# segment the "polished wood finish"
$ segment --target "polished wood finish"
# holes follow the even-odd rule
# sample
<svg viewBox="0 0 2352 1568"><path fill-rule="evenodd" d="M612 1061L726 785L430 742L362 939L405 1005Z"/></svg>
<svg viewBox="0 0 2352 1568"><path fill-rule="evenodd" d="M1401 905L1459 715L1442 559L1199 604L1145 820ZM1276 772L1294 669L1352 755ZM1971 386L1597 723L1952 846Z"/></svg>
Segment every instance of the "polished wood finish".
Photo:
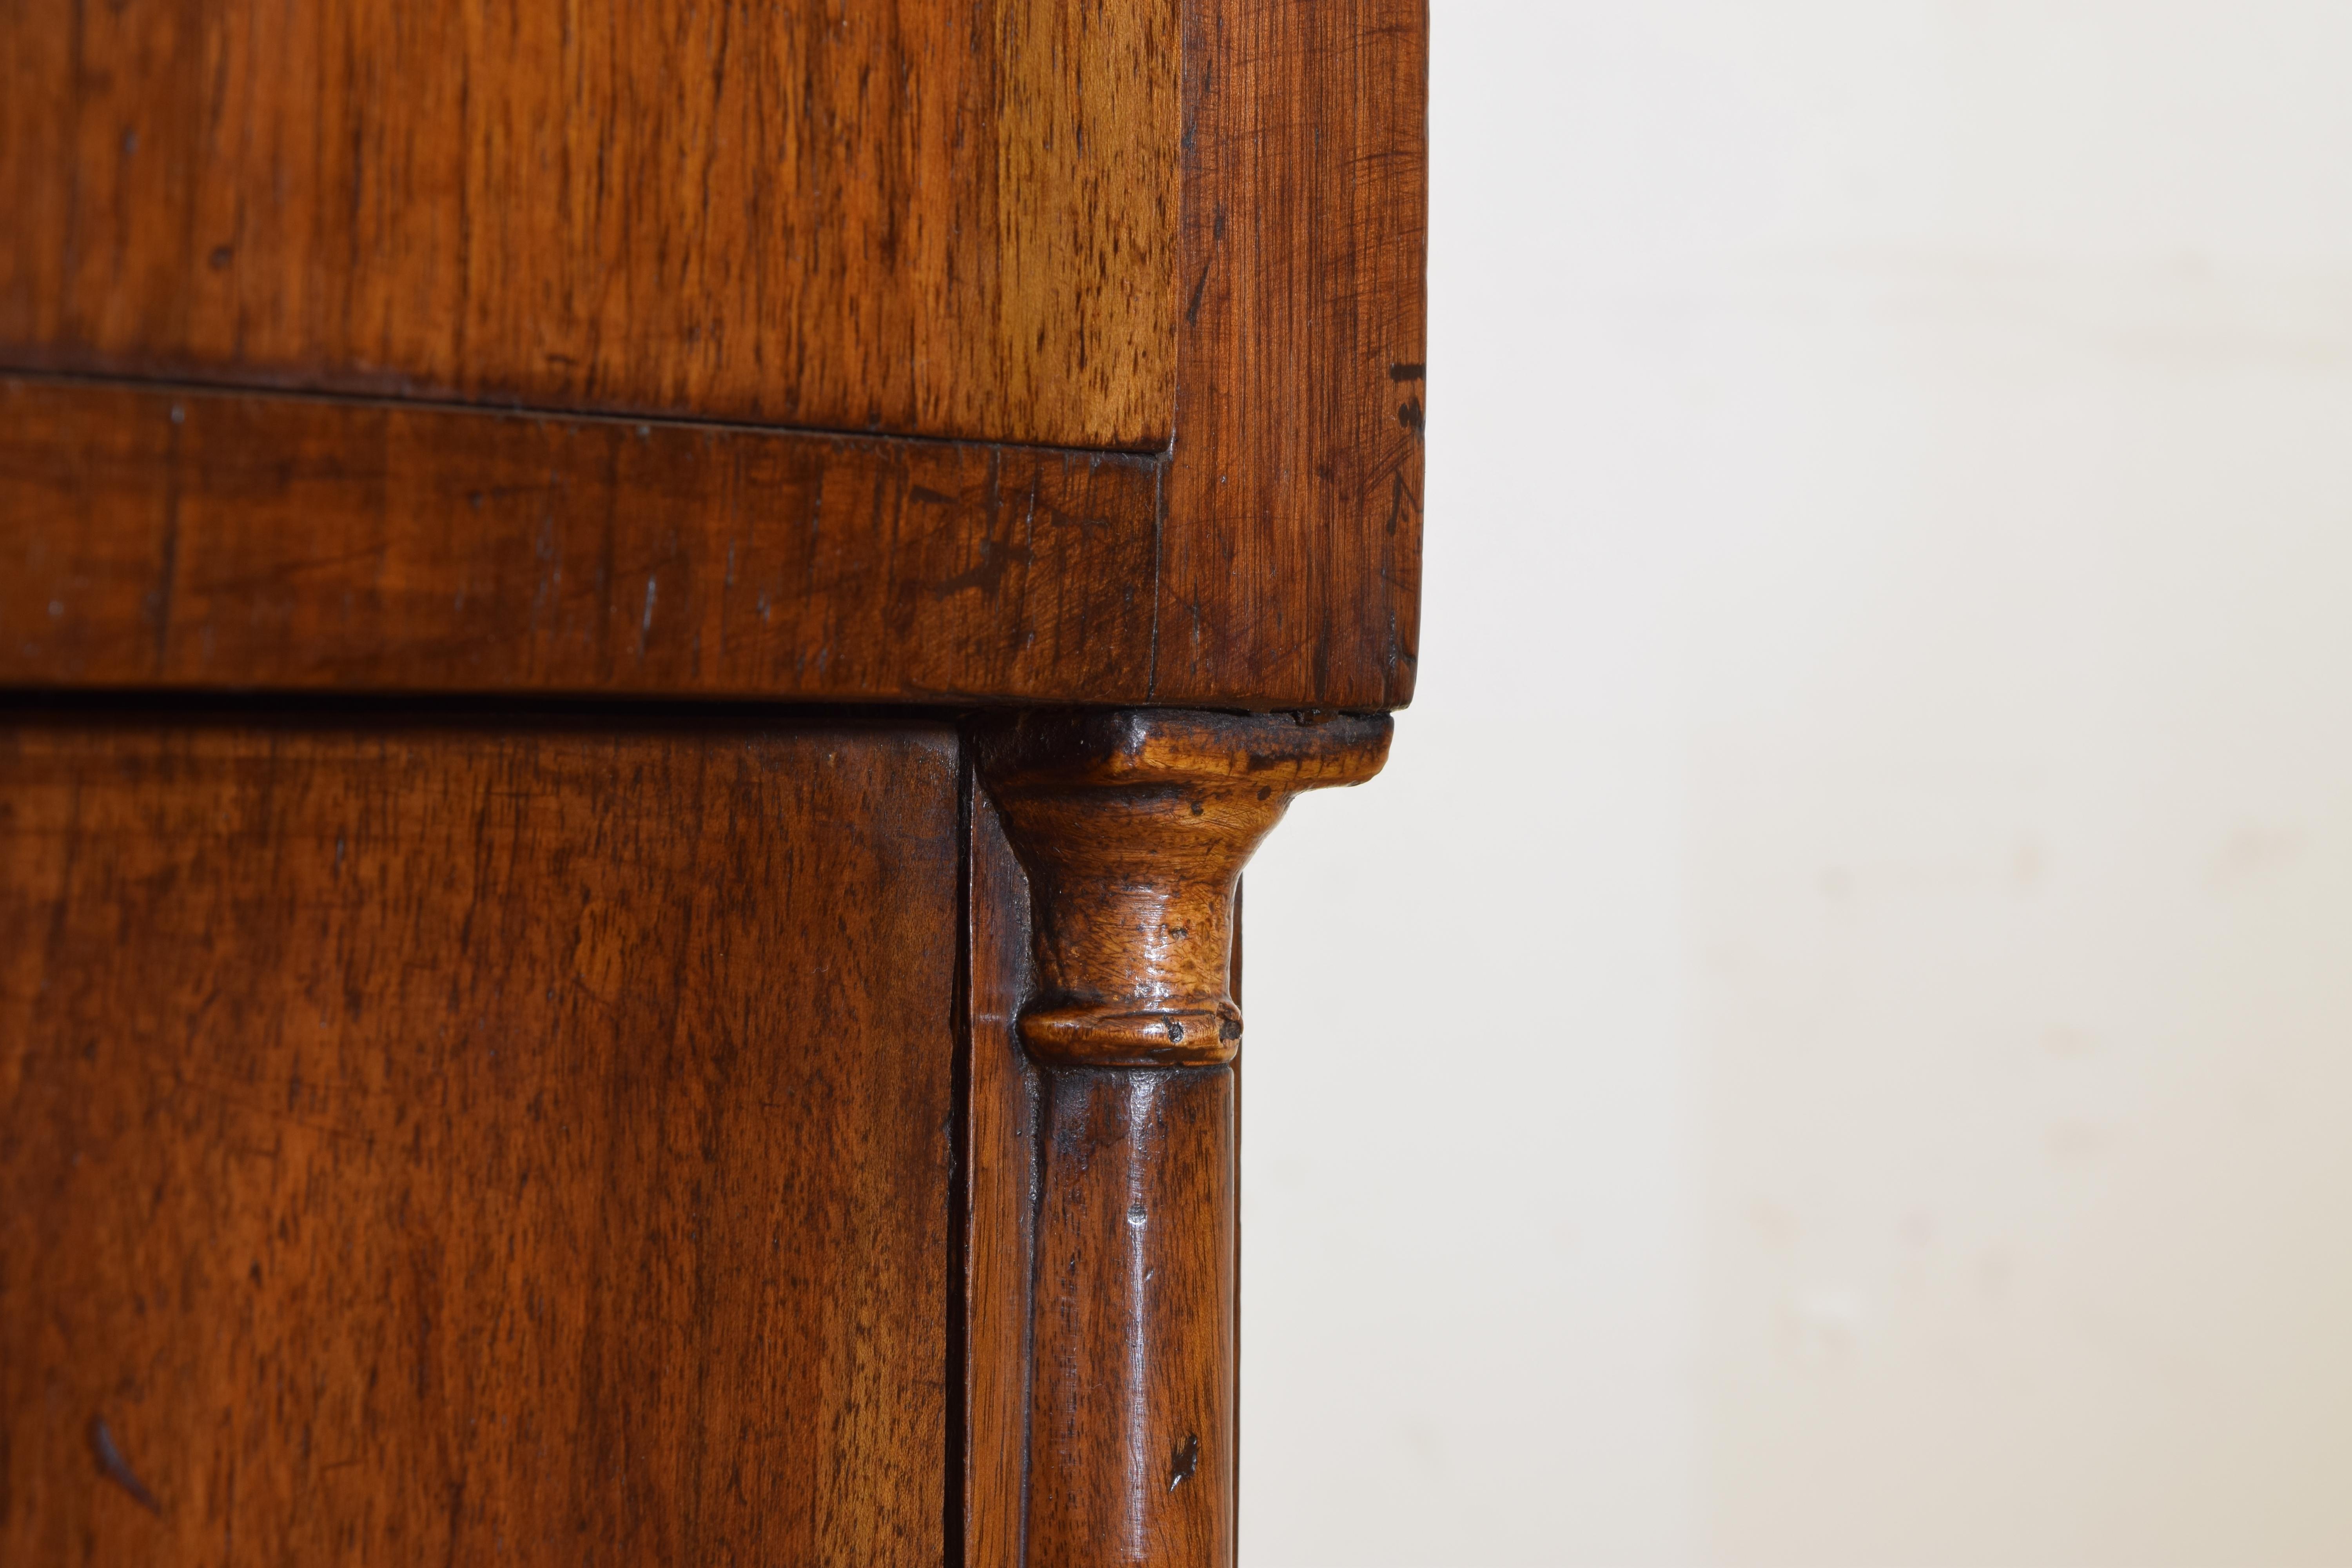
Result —
<svg viewBox="0 0 2352 1568"><path fill-rule="evenodd" d="M1423 424L1425 420L1426 0L1192 0L1184 12L1185 156L1181 282L1187 300L1179 365L1180 408L1165 491L1166 536L1158 578L1160 635L1152 700L1168 705L1394 709L1411 700L1417 658Z"/></svg>
<svg viewBox="0 0 2352 1568"><path fill-rule="evenodd" d="M1392 724L1384 715L1239 715L1139 709L1121 712L1023 711L982 723L977 734L982 776L1031 881L1041 994L1021 1012L1020 1037L1039 1060L1064 1066L1214 1066L1231 1061L1242 1037L1242 1014L1228 994L1233 896L1243 865L1301 790L1362 783L1384 763Z"/></svg>
<svg viewBox="0 0 2352 1568"><path fill-rule="evenodd" d="M1236 1300L1237 1252L1234 1078L1230 1068L1052 1070L1043 1131L1043 1196L1037 1219L1028 1563L1036 1568L1081 1563L1183 1568L1229 1568L1234 1560Z"/></svg>
<svg viewBox="0 0 2352 1568"><path fill-rule="evenodd" d="M1242 1016L1230 994L1236 883L1244 863L1300 791L1362 782L1384 762L1392 724L1385 716L1227 714L1148 710L1013 713L974 721L978 777L1026 879L1025 908L1000 892L1003 872L988 833L976 837L973 913L973 1258L1003 1247L1033 1248L1025 1345L1001 1330L971 1352L975 1447L1012 1429L999 1390L1019 1353L1029 1381L1024 1554L1002 1556L1000 1524L978 1563L1228 1565L1234 1560L1236 1466L1237 1089L1230 1064L1241 1046ZM1033 965L1014 1028L1007 1029L1004 937L982 944L981 927L1029 935ZM1031 1144L983 1119L981 1106L1039 1104ZM1034 1215L1024 1226L1010 1203L1023 1154L1032 1162ZM1005 1067L1007 1037L1017 1032L1043 1079Z"/></svg>
<svg viewBox="0 0 2352 1568"><path fill-rule="evenodd" d="M0 680L48 687L137 679L221 689L340 688L481 693L605 688L685 696L1388 710L1410 700L1417 654L1423 427L1425 29L1422 0L1187 0L1178 11L1001 0L967 9L900 0L812 29L804 5L763 34L736 10L592 5L575 40L506 37L457 0L428 52L379 0L347 0L311 24L354 46L399 31L379 64L295 61L278 97L253 75L278 33L227 26L258 0L184 0L121 11L26 7L0 17L20 92L0 93L0 174L28 239L1 251L0 368L100 377L16 391L39 406L0 447L0 472L37 476L0 494L0 555L28 563L0 608ZM821 478L858 503L877 465L929 495L911 572L887 507L780 562L751 602L810 604L782 633L730 621L759 650L740 659L710 648L714 613L674 620L679 655L641 664L624 651L656 556L708 582L729 570L716 541L814 527ZM422 412L407 440L368 403L257 399L236 418L236 452L173 447L105 377L163 377L643 411L654 447L744 454L745 483L635 461L595 424ZM161 513L241 511L280 473L326 479L284 501L341 557L264 537L216 562L211 651L156 667L153 599L179 570ZM640 555L591 587L591 659L536 646L544 531L606 529ZM804 434L757 442L672 424L696 419L986 437L1087 452L843 446ZM244 189L296 153L293 110L357 70L355 96L302 179ZM395 615L370 609L370 551L391 537L416 589ZM1131 463L1055 484L1114 447L1150 448ZM753 199L753 143L792 174ZM1017 222L955 215L982 184ZM328 675L301 627L345 627ZM983 79L950 156L934 140ZM83 593L91 572L138 584L134 595ZM803 111L762 117L745 106L762 90ZM530 134L489 129L529 99ZM962 503L989 471L1003 506ZM1056 528L1029 532L1031 488ZM517 149L547 140L548 174ZM420 71L433 90L391 93Z"/></svg>
<svg viewBox="0 0 2352 1568"><path fill-rule="evenodd" d="M22 685L787 697L834 700L1141 698L1150 687L1153 471L1139 458L1018 448L806 437L659 424L478 415L401 406L0 380L0 681Z"/></svg>
<svg viewBox="0 0 2352 1568"><path fill-rule="evenodd" d="M1160 447L1171 430L1176 350L1179 68L1176 0L1072 7L1054 0L599 1L522 8L478 0L329 0L291 8L260 0L143 0L132 5L26 1L0 9L0 196L13 236L0 249L0 364L227 383L1087 447Z"/></svg>
<svg viewBox="0 0 2352 1568"><path fill-rule="evenodd" d="M1022 1568L1032 1561L1026 1547L1027 1479L1032 1441L1031 1400L1036 1218L1044 1177L1040 1148L1042 1073L1020 1046L1015 1021L1033 980L1028 887L986 792L969 790L968 910L969 976L964 1266L965 1428L961 1568Z"/></svg>
<svg viewBox="0 0 2352 1568"><path fill-rule="evenodd" d="M10 1563L439 1562L940 1564L945 1555L951 1033L958 939L958 748L952 731L574 720L226 719L17 711L0 723L0 1560Z"/></svg>
<svg viewBox="0 0 2352 1568"><path fill-rule="evenodd" d="M1414 683L1423 481L1425 0L577 0L528 13L474 0L0 2L0 687L38 702L0 721L0 1561L490 1560L1229 1568L1234 1554L1238 872L1296 792L1368 777Z"/></svg>

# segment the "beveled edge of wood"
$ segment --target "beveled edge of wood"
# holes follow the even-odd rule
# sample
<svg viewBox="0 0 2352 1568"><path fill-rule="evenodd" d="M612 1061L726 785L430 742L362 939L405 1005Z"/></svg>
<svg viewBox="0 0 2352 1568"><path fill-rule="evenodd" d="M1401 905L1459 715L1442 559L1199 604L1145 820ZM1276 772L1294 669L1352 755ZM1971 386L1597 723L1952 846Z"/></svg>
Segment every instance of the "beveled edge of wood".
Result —
<svg viewBox="0 0 2352 1568"><path fill-rule="evenodd" d="M1244 863L1300 791L1363 783L1384 764L1393 726L1388 715L1326 712L1239 714L1179 710L1019 711L973 721L979 770L1032 887L1039 993L1022 1009L1018 1028L1024 1046L1040 1062L1061 1067L1203 1067L1229 1063L1238 1051L1244 1019L1229 993L1234 889Z"/></svg>
<svg viewBox="0 0 2352 1568"><path fill-rule="evenodd" d="M1387 713L1304 711L1243 713L1167 708L1126 708L1112 710L1024 710L984 720L975 729L982 766L992 787L1057 784L1067 785L1176 783L1280 784L1291 791L1357 784L1375 775L1385 763L1394 725Z"/></svg>

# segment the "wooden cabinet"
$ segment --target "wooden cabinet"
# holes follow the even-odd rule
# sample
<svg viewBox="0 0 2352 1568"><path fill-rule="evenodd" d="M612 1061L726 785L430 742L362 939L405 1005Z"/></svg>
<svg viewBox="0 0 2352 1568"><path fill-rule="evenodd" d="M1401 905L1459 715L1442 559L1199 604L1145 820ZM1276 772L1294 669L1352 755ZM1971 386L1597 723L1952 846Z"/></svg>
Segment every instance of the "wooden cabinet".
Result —
<svg viewBox="0 0 2352 1568"><path fill-rule="evenodd" d="M136 0L0 13L0 1561L1229 1564L1234 1550L1235 879L1295 793L1369 778L1413 684L1420 519L1424 17L1418 0L575 4Z"/></svg>

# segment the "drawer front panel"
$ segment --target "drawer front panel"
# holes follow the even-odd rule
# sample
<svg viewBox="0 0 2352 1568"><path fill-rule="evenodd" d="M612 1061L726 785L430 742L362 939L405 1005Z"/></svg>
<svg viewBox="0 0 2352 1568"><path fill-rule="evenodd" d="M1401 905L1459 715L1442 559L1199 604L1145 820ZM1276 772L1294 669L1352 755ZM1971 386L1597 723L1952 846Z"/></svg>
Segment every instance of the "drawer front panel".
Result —
<svg viewBox="0 0 2352 1568"><path fill-rule="evenodd" d="M290 7L252 0L161 0L127 6L34 5L0 9L0 191L13 230L0 255L0 364L567 408L692 415L773 425L1098 447L1163 445L1173 416L1180 78L1174 0L1083 8L1048 0L633 4L626 0L520 7L472 0L337 0Z"/></svg>

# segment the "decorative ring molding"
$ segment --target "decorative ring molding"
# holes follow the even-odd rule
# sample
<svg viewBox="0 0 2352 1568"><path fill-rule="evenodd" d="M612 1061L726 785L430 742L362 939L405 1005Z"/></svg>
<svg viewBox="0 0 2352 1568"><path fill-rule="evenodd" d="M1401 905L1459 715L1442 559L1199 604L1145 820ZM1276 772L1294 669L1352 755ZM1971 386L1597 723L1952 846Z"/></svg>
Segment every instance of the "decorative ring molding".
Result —
<svg viewBox="0 0 2352 1568"><path fill-rule="evenodd" d="M1042 1063L1072 1067L1199 1067L1230 1062L1242 1038L1242 1014L1229 994L1233 895L1244 865L1300 791L1363 783L1384 763L1393 724L1385 714L1228 714L1172 709L1021 712L982 720L975 730L982 774L1031 885L1039 994L1019 1016L1023 1044Z"/></svg>

